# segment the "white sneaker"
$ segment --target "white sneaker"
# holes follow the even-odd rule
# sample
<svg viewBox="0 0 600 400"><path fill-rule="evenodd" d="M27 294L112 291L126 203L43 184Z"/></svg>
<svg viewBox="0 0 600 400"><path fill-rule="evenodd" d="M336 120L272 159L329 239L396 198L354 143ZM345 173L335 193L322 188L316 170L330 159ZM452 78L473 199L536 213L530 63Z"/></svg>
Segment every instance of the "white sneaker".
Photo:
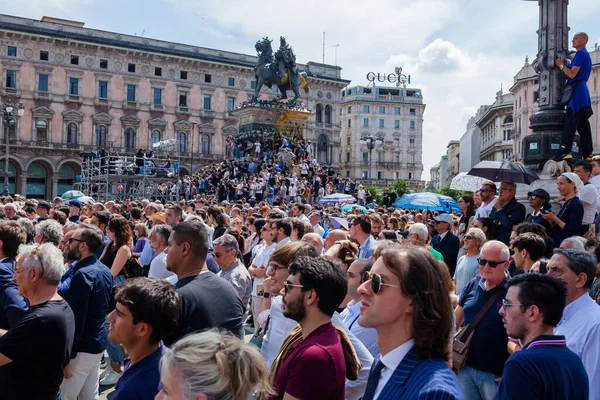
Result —
<svg viewBox="0 0 600 400"><path fill-rule="evenodd" d="M101 380L107 376L112 369L110 366L106 366L105 368L101 369L100 368L99 380Z"/></svg>
<svg viewBox="0 0 600 400"><path fill-rule="evenodd" d="M120 378L122 374L123 373L118 373L113 370L113 369L109 367L110 372L101 380L100 380L99 384L102 386L111 386L117 383L117 382Z"/></svg>

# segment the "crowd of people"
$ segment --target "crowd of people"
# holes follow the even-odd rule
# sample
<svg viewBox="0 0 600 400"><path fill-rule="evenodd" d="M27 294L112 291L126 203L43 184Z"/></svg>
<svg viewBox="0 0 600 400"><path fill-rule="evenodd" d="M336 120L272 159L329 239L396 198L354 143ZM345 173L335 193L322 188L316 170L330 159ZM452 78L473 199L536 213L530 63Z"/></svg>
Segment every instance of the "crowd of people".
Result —
<svg viewBox="0 0 600 400"><path fill-rule="evenodd" d="M600 160L577 163L574 172L563 173L557 180L560 199L553 199L541 188L528 193L529 210L516 200L516 184L486 182L474 193L459 197L460 213L407 210L370 204L368 210L319 202L321 196L336 192L354 195L363 204L372 203L360 182L341 178L333 167L317 164L306 144L293 147L296 160L288 164L272 158L273 154L253 146L243 158L228 159L186 179L190 194L173 200L129 199L97 203L57 199L50 201L3 197L0 212L0 399L98 399L100 387L114 386L116 399L365 399L600 399L600 241L596 235Z"/></svg>

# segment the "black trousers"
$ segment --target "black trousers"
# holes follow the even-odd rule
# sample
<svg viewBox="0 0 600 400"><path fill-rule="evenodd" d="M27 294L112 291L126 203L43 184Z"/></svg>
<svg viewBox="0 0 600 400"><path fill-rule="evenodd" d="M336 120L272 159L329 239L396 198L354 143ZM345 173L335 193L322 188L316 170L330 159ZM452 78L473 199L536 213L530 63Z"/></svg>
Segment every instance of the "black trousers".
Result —
<svg viewBox="0 0 600 400"><path fill-rule="evenodd" d="M591 156L593 150L593 146L591 132L591 127L589 121L589 113L581 112L574 118L573 110L568 106L566 110L564 132L561 146L565 148L566 152L570 152L573 143L576 130L580 134L581 152L583 158Z"/></svg>

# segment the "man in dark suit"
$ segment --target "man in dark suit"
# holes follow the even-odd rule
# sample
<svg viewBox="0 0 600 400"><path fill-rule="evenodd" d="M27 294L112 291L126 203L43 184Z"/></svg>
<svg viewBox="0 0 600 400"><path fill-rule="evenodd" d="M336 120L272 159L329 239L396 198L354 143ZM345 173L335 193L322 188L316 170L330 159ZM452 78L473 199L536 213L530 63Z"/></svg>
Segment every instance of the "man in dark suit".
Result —
<svg viewBox="0 0 600 400"><path fill-rule="evenodd" d="M453 224L453 220L451 214L441 214L433 219L436 221L436 229L439 233L433 237L431 245L434 249L441 253L448 268L451 276L454 276L460 244L459 238L450 231Z"/></svg>
<svg viewBox="0 0 600 400"><path fill-rule="evenodd" d="M374 361L362 400L382 400L393 399L416 400L424 399L449 400L465 399L456 376L446 363L450 357L449 339L451 334L453 322L449 282L440 278L443 266L431 255L414 248L407 248L394 244L384 248L380 257L376 261L357 292L362 298L361 312L357 322L362 327L376 329L381 353Z"/></svg>
<svg viewBox="0 0 600 400"><path fill-rule="evenodd" d="M17 222L11 221L2 221L0 224L0 329L7 330L18 321L19 321L28 309L28 305L26 301L18 292L18 287L16 282L13 278L16 263L15 258L17 255L19 246L26 243L26 232Z"/></svg>
<svg viewBox="0 0 600 400"><path fill-rule="evenodd" d="M511 181L502 181L498 198L491 212L490 217L496 227L496 239L502 242L508 246L510 245L510 236L514 225L517 225L525 220L526 212L525 206L517 201L515 197L516 191L516 184Z"/></svg>

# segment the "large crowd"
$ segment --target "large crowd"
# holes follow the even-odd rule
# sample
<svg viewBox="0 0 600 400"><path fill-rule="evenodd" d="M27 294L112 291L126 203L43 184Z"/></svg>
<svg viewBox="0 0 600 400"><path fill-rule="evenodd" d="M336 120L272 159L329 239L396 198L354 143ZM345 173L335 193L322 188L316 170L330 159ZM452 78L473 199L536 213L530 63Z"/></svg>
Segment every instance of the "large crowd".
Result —
<svg viewBox="0 0 600 400"><path fill-rule="evenodd" d="M556 181L561 198L553 199L541 188L528 193L529 210L516 200L516 184L485 182L476 192L459 197L460 214L394 208L395 193L386 193L384 205L373 204L373 194L360 182L341 177L331 165L319 164L313 157L310 141L285 145L296 158L287 163L267 146L231 146L226 160L175 182L171 200L129 198L101 203L55 198L52 202L7 196L2 199L0 230L0 399L98 399L100 387L114 386L114 399L400 399L600 399L600 241L596 235L600 182L600 159L577 163L574 172L564 173ZM364 208L323 202L324 196L337 193L353 195Z"/></svg>

